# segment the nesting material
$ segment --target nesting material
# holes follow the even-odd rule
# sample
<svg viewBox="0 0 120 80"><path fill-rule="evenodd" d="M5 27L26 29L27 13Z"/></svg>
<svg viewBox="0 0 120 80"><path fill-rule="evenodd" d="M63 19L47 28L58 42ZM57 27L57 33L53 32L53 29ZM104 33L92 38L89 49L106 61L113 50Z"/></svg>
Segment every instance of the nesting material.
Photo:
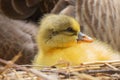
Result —
<svg viewBox="0 0 120 80"><path fill-rule="evenodd" d="M120 78L120 61L105 61L91 62L83 63L77 66L71 66L69 65L65 67L61 68L57 68L55 67L56 65L50 67L50 66L43 67L43 65L41 68L41 70L30 68L34 66L30 65L19 65L12 63L14 64L10 64L10 62L0 59L0 62L6 64L5 68L4 66L1 66L0 69L0 80L119 80ZM35 65L37 66L41 66L41 65ZM64 62L63 64L65 64Z"/></svg>

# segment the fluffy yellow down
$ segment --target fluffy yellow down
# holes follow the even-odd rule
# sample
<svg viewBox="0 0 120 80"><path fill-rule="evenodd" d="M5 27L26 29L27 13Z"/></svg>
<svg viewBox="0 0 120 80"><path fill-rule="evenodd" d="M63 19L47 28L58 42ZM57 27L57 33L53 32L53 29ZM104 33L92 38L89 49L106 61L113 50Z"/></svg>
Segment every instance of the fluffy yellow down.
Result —
<svg viewBox="0 0 120 80"><path fill-rule="evenodd" d="M61 62L66 62L73 66L78 65L83 62L100 61L112 60L116 60L119 59L119 55L114 51L106 44L96 40L95 41L90 43L91 42L87 42L80 40L82 41L78 43L77 41L79 32L80 32L80 27L77 21L74 19L70 17L63 15L46 15L42 20L40 24L40 28L37 36L37 40L39 51L35 58L33 62L33 65L51 66L52 66Z"/></svg>

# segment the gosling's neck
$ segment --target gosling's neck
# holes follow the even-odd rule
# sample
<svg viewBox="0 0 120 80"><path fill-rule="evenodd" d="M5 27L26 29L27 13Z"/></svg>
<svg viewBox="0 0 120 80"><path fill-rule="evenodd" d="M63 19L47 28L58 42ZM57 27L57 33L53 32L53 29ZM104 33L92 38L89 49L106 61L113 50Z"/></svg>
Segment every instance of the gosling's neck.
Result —
<svg viewBox="0 0 120 80"><path fill-rule="evenodd" d="M45 54L53 53L58 50L62 50L68 48L67 46L66 48L60 47L41 47L40 49L40 53L41 51L44 55Z"/></svg>
<svg viewBox="0 0 120 80"><path fill-rule="evenodd" d="M60 50L60 51L74 46L78 44L76 44L69 46L57 47L53 47L45 45L46 46L41 45L40 48L40 52L44 53L42 54L48 54L46 53L50 54L48 53L54 53L56 51Z"/></svg>

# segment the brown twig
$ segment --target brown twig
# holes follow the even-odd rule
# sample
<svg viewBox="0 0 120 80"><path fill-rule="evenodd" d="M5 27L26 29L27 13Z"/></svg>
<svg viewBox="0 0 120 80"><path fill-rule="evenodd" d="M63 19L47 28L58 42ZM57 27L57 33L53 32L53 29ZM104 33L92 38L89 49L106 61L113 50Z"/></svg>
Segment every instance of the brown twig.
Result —
<svg viewBox="0 0 120 80"><path fill-rule="evenodd" d="M38 77L44 80L52 80L50 77L45 74L41 72L39 72L35 70L27 69L26 67L22 67L19 65L13 63L12 66L13 67L17 68L24 71L32 73ZM4 60L0 58L0 62L5 64L8 65L9 65L9 61ZM54 78L54 80L55 80L55 79Z"/></svg>
<svg viewBox="0 0 120 80"><path fill-rule="evenodd" d="M111 61L101 61L89 62L82 63L83 65L87 65L98 64L111 63L118 63L119 62L120 64L120 60L115 60Z"/></svg>
<svg viewBox="0 0 120 80"><path fill-rule="evenodd" d="M82 73L88 73L90 74L95 73L93 74L98 73L104 73L111 74L120 73L120 70L90 70L86 71L82 71Z"/></svg>
<svg viewBox="0 0 120 80"><path fill-rule="evenodd" d="M119 69L107 63L104 64L106 65L112 69L115 70L119 70Z"/></svg>
<svg viewBox="0 0 120 80"><path fill-rule="evenodd" d="M0 73L1 74L3 74L7 72L10 67L11 69L13 63L14 64L22 55L22 53L20 52L14 57L13 58L11 61L8 61L8 65L7 63L5 67Z"/></svg>

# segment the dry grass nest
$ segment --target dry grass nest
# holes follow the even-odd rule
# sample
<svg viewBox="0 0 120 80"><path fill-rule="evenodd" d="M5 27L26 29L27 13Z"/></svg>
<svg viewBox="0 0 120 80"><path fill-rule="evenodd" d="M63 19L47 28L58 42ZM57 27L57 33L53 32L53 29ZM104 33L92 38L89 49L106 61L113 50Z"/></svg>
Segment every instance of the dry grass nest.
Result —
<svg viewBox="0 0 120 80"><path fill-rule="evenodd" d="M35 66L31 65L19 65L15 64L15 62L21 55L21 53L20 53L16 56L12 59L13 60L8 61L1 59L0 58L0 63L5 64L4 66L0 66L0 80L119 80L120 78L120 61L101 61L91 62L81 63L80 65L76 66L70 66L70 64L68 63L59 63L62 64L66 64L66 67L61 68L57 68L56 65L60 65L58 64L48 67L48 66L45 67L41 66L41 69L42 70L32 68L35 67ZM41 65L35 65L38 66L40 66Z"/></svg>

